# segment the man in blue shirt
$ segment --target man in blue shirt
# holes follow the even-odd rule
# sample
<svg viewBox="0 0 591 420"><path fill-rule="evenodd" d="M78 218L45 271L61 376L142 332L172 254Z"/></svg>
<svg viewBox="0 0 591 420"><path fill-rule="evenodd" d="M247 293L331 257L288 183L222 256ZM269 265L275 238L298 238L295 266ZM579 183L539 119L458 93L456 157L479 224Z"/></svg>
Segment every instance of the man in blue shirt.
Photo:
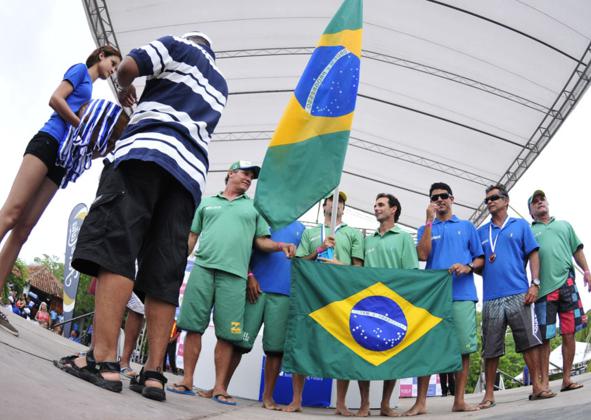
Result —
<svg viewBox="0 0 591 420"><path fill-rule="evenodd" d="M457 218L453 213L454 196L449 185L438 182L431 185L429 192L430 203L426 211L426 224L419 228L417 250L419 260L426 261L426 269L448 269L453 277L452 291L454 324L462 353L462 370L456 373L453 411L475 411L479 408L467 404L464 399L465 386L468 378L470 354L477 351L476 322L476 308L475 304L478 300L472 271L481 269L484 263L483 252L476 229L471 222ZM418 393L416 403L406 414L413 415L426 413L426 399L429 383L429 376L418 378Z"/></svg>
<svg viewBox="0 0 591 420"><path fill-rule="evenodd" d="M529 400L551 398L555 396L551 391L544 389L539 377L540 369L540 346L542 341L535 314L533 304L537 298L539 286L539 266L538 245L529 225L525 220L508 217L509 196L504 186L496 185L487 188L485 202L491 215L491 221L479 228L478 232L485 255L485 264L482 272L483 280L483 317L482 321L483 347L482 355L485 359L486 392L479 406L482 410L495 406L494 385L499 359L504 353L504 340L507 324L511 327L515 343L515 351L522 353L531 375L533 392ZM532 282L530 286L525 269L529 261Z"/></svg>

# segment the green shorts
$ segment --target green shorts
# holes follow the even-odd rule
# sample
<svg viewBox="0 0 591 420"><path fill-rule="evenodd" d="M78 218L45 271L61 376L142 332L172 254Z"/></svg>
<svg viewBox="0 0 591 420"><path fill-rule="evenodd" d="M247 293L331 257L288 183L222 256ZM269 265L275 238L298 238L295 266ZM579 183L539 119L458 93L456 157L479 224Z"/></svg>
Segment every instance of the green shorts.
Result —
<svg viewBox="0 0 591 420"><path fill-rule="evenodd" d="M205 268L195 264L190 276L184 293L177 325L182 330L203 334L209 324L211 311L213 307L213 320L215 328L215 333L218 338L226 341L235 342L242 340L243 332L243 323L246 293L246 279L242 278L230 273L214 269Z"/></svg>
<svg viewBox="0 0 591 420"><path fill-rule="evenodd" d="M263 349L265 353L283 353L287 326L289 307L289 296L272 293L262 293L254 304L246 302L244 318L244 329L243 340L235 345L239 351L246 353L251 350L262 325L264 323L263 342Z"/></svg>
<svg viewBox="0 0 591 420"><path fill-rule="evenodd" d="M461 352L462 355L476 352L478 347L477 340L476 311L476 306L474 301L454 301L452 306L453 316L456 332Z"/></svg>

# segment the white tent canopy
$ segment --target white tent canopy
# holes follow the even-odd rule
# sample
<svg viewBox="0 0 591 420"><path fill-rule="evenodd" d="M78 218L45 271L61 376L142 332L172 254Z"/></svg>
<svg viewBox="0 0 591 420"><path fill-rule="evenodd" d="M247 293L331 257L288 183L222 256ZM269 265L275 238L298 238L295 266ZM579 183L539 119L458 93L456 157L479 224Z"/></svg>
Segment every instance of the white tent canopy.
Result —
<svg viewBox="0 0 591 420"><path fill-rule="evenodd" d="M366 0L364 6L364 29L361 80L355 118L340 188L348 192L350 207L369 213L377 192L392 192L400 199L403 209L401 223L414 229L423 223L429 185L439 180L451 184L456 198L455 214L479 224L486 215L482 202L485 187L499 181L511 188L540 153L585 91L590 77L591 2L583 0L448 1L390 0ZM231 97L210 147L209 194L222 188L224 174L231 162L242 158L262 163L267 144L319 36L340 4L340 0L256 1L228 0L215 2L115 0L83 0L97 44L116 43L123 53L165 34L181 34L196 29L207 33L212 39L219 67L228 79Z"/></svg>

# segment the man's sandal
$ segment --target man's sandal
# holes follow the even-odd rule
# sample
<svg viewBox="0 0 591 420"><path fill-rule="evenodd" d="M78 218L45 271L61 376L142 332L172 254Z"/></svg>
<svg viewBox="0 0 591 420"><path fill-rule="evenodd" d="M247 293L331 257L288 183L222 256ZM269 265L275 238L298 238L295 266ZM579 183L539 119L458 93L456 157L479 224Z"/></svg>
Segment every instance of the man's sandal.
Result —
<svg viewBox="0 0 591 420"><path fill-rule="evenodd" d="M153 371L146 371L142 368L141 372L135 377L131 379L129 387L132 391L140 393L146 398L158 401L162 401L166 400L166 395L164 387L167 382L167 378L159 372ZM154 380L161 383L163 387L161 388L149 386L145 385L146 380Z"/></svg>
<svg viewBox="0 0 591 420"><path fill-rule="evenodd" d="M91 383L104 389L114 392L122 392L122 382L119 380L106 380L102 375L102 373L119 373L120 369L120 366L118 362L98 362L94 359L93 352L89 351L85 356L87 365L84 367L78 367L74 361L78 356L67 356L53 363L67 373Z"/></svg>

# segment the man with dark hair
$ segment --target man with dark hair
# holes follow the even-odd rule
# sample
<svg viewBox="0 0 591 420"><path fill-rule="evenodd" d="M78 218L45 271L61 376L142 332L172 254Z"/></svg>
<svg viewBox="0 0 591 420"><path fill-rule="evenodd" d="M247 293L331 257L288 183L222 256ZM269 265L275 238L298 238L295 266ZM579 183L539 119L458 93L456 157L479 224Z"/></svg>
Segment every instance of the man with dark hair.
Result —
<svg viewBox="0 0 591 420"><path fill-rule="evenodd" d="M541 190L536 190L528 200L528 208L533 219L532 228L535 237L539 244L540 266L540 280L538 298L535 305L535 309L543 340L541 351L541 374L544 387L549 390L549 376L550 341L556 334L556 316L560 317L560 330L562 338L563 376L561 391L580 389L584 385L571 381L571 372L576 343L574 334L586 326L587 320L575 281L574 260L583 271L583 283L591 290L590 273L583 249L583 244L579 239L570 223L550 217L549 206L545 193Z"/></svg>
<svg viewBox="0 0 591 420"><path fill-rule="evenodd" d="M341 190L338 196L338 203L334 236L330 234L330 227L334 195L326 198L323 203L324 221L322 225L306 229L302 235L301 241L297 249L296 256L308 260L318 260L329 263L361 266L363 262L363 237L361 232L342 223L342 217L344 212L347 195ZM302 397L305 376L297 374L292 374L293 386L293 401L283 410L290 412L301 411ZM350 381L337 379L337 393L336 414L347 416L354 415L346 406L345 398ZM329 248L334 252L333 258L323 257Z"/></svg>
<svg viewBox="0 0 591 420"><path fill-rule="evenodd" d="M426 211L426 224L419 228L417 249L419 260L426 261L426 269L447 269L452 275L453 318L462 358L462 370L456 372L455 389L452 393L454 397L453 411L474 411L479 408L467 404L464 399L465 388L469 373L469 355L477 351L477 339L476 304L478 300L473 275L473 270L480 270L484 263L484 253L476 230L472 223L466 220L462 220L453 214L454 197L450 186L440 181L431 185L429 190L430 202ZM413 415L426 413L426 399L429 383L429 376L418 378L418 393L415 405L405 414Z"/></svg>
<svg viewBox="0 0 591 420"><path fill-rule="evenodd" d="M533 306L538 294L539 284L539 266L538 245L526 220L508 217L509 196L504 186L496 185L486 188L485 203L491 215L491 221L479 228L478 232L485 255L485 262L482 273L483 283L482 341L483 345L482 355L485 361L486 392L479 406L482 410L495 406L494 386L499 359L504 353L504 344L507 324L511 327L515 344L515 350L523 355L531 376L533 392L530 396L530 400L553 398L555 394L544 388L540 378L540 347L542 341ZM532 282L530 286L525 269L529 261Z"/></svg>
<svg viewBox="0 0 591 420"><path fill-rule="evenodd" d="M225 106L228 93L227 83L215 64L215 55L205 33L191 33L183 37L164 36L140 48L133 49L120 65L117 74L120 101L123 106L131 106L136 100L136 92L132 83L138 77L147 76L147 81L140 100L102 173L96 197L82 226L71 265L80 272L97 277L95 308L94 348L84 357L71 356L63 358L55 364L71 374L114 392L121 392L120 366L116 359L117 339L126 303L134 289L144 294L147 323L149 355L144 367L138 376L131 381L130 388L148 398L161 401L165 399L164 385L167 379L162 375L162 363L174 317L186 262L187 235L193 213L200 202L208 168L208 144Z"/></svg>
<svg viewBox="0 0 591 420"><path fill-rule="evenodd" d="M236 405L235 400L228 394L226 389L233 358L233 346L243 340L243 322L246 298L248 267L253 245L264 253L283 251L289 258L295 254L295 245L271 240L268 225L254 207L253 202L246 194L253 180L257 178L261 168L247 161L236 161L228 169L228 178L224 191L203 200L195 213L189 236L188 250L192 251L200 237L194 266L186 286L177 324L180 329L187 332L184 345L184 381L167 388L172 392L183 394L192 394L194 372L201 350L201 338L209 324L212 310L217 340L215 351L215 383L212 394L214 400L222 404Z"/></svg>
<svg viewBox="0 0 591 420"><path fill-rule="evenodd" d="M398 199L391 194L379 193L376 198L374 205L374 214L380 225L374 234L366 237L364 245L365 250L364 267L379 268L418 269L418 262L416 250L412 236L396 225L401 214L401 205ZM380 409L380 416L398 416L397 412L390 407L391 396L396 383L396 379L384 381L382 399ZM361 401L359 415L367 416L369 412L369 399L370 381L359 381L361 393Z"/></svg>

